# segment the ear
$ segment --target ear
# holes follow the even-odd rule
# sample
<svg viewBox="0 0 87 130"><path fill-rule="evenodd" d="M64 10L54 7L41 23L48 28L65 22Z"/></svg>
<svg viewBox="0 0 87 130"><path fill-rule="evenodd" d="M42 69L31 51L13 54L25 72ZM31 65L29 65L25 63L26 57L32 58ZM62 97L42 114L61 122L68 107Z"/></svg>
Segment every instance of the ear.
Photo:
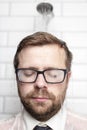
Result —
<svg viewBox="0 0 87 130"><path fill-rule="evenodd" d="M69 80L71 76L71 71L69 71L67 75L68 77Z"/></svg>
<svg viewBox="0 0 87 130"><path fill-rule="evenodd" d="M69 81L71 76L71 72L70 70L67 74L67 84Z"/></svg>

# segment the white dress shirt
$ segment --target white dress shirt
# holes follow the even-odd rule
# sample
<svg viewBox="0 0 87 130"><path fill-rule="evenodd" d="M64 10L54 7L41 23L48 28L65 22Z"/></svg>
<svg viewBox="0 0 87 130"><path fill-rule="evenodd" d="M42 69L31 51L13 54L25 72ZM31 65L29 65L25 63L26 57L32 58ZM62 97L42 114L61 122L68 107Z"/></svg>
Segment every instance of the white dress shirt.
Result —
<svg viewBox="0 0 87 130"><path fill-rule="evenodd" d="M40 125L46 124L47 125L53 129L54 130L87 130L87 118L85 118L78 116L70 111L65 109L65 107L63 107L57 114L47 121L45 122L40 122L35 119L24 110L23 110L18 114L11 118L7 120L0 121L0 130L33 130L34 127L39 124Z"/></svg>
<svg viewBox="0 0 87 130"><path fill-rule="evenodd" d="M26 110L23 110L23 114L24 126L24 130L33 130L33 128L37 125L44 125L45 124L52 128L54 130L64 130L66 119L66 110L64 106L63 106L61 110L55 115L50 119L49 120L45 122L41 122L35 119L28 113L27 112Z"/></svg>

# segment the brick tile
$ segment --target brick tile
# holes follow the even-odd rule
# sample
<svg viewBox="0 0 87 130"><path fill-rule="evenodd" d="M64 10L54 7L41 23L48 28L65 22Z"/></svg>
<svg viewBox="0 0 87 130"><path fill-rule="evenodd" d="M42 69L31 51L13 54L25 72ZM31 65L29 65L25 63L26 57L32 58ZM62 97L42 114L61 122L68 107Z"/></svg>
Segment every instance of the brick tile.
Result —
<svg viewBox="0 0 87 130"><path fill-rule="evenodd" d="M64 3L63 6L63 15L66 16L87 16L87 3L79 3L73 2L75 3Z"/></svg>
<svg viewBox="0 0 87 130"><path fill-rule="evenodd" d="M4 16L9 15L9 3L0 3L0 16L6 15Z"/></svg>
<svg viewBox="0 0 87 130"><path fill-rule="evenodd" d="M16 81L12 80L7 80L3 79L5 80L0 80L0 95L4 96L8 96L6 97L11 96L18 96L18 93Z"/></svg>
<svg viewBox="0 0 87 130"><path fill-rule="evenodd" d="M71 50L73 54L73 62L76 63L80 63L78 64L84 63L82 64L87 64L87 58L86 60L87 54L87 48L83 47L83 48L76 47L78 48L71 48Z"/></svg>
<svg viewBox="0 0 87 130"><path fill-rule="evenodd" d="M36 8L37 3L36 5L36 3L24 2L19 3L21 2L18 3L17 1L16 3L12 3L11 8L11 15L16 15L14 16L20 15L25 16L23 15L28 16L32 16L33 15L34 16L38 14Z"/></svg>
<svg viewBox="0 0 87 130"><path fill-rule="evenodd" d="M48 26L48 31L87 31L87 17L82 17L84 18L78 17L57 17L53 18L50 22Z"/></svg>
<svg viewBox="0 0 87 130"><path fill-rule="evenodd" d="M81 65L75 64L72 66L72 78L73 80L77 80L80 81L78 80L83 81L87 81L87 76L86 78L87 70L87 65L81 64L83 65L79 64Z"/></svg>
<svg viewBox="0 0 87 130"><path fill-rule="evenodd" d="M20 41L25 37L31 34L31 32L27 32L29 31L25 32L11 32L10 31L9 36L8 40L9 38L8 42L8 46L17 47Z"/></svg>
<svg viewBox="0 0 87 130"><path fill-rule="evenodd" d="M6 65L2 63L1 65L0 63L0 79L6 78L5 77Z"/></svg>
<svg viewBox="0 0 87 130"><path fill-rule="evenodd" d="M20 111L21 109L21 105L19 99L16 97L9 97L5 99L5 113L10 113L8 114L12 113L16 113Z"/></svg>
<svg viewBox="0 0 87 130"><path fill-rule="evenodd" d="M0 19L0 30L3 31L24 31L28 30L29 31L33 31L34 19L33 17L27 17L29 18L25 17L27 18L23 17L3 17L1 18Z"/></svg>
<svg viewBox="0 0 87 130"><path fill-rule="evenodd" d="M83 98L87 98L87 89L86 85L87 87L87 82L85 81L81 82L80 81L72 83L73 85L73 96L76 97Z"/></svg>
<svg viewBox="0 0 87 130"><path fill-rule="evenodd" d="M7 44L7 33L5 32L0 32L0 46L6 46Z"/></svg>
<svg viewBox="0 0 87 130"><path fill-rule="evenodd" d="M0 96L0 113L3 112L3 97Z"/></svg>
<svg viewBox="0 0 87 130"><path fill-rule="evenodd" d="M78 114L79 115L81 115L87 117L87 99L80 99L76 98L78 99L71 99L67 100L67 107L73 111L74 112Z"/></svg>
<svg viewBox="0 0 87 130"><path fill-rule="evenodd" d="M13 62L13 58L15 53L15 48L0 48L0 61L3 62Z"/></svg>
<svg viewBox="0 0 87 130"><path fill-rule="evenodd" d="M86 40L87 42L87 32L77 32L73 31L75 32L66 32L62 33L63 40L66 41L68 46L73 47L77 47L75 48L79 47L83 47L81 48L86 47L87 47Z"/></svg>

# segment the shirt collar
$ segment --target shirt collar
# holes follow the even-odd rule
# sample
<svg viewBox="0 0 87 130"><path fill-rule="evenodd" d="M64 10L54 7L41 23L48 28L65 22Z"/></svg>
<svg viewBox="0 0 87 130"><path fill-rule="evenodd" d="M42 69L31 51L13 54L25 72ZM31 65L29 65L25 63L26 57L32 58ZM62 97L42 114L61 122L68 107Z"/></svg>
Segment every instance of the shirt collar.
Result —
<svg viewBox="0 0 87 130"><path fill-rule="evenodd" d="M54 130L59 130L57 129L64 130L66 118L66 110L64 104L62 108L56 115L54 115L51 119L47 120L49 121L43 122L38 121L32 117L24 108L23 113L23 117L25 130L33 130L34 127L39 124L41 125L46 124L52 128Z"/></svg>

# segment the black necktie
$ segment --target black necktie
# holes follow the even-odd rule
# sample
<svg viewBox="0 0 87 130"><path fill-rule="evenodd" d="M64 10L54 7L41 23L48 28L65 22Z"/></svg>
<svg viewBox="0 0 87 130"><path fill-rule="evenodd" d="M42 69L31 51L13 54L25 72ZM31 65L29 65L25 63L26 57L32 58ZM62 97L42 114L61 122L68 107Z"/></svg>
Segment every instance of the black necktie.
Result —
<svg viewBox="0 0 87 130"><path fill-rule="evenodd" d="M32 130L51 130L53 129L48 126L38 126L38 125Z"/></svg>

